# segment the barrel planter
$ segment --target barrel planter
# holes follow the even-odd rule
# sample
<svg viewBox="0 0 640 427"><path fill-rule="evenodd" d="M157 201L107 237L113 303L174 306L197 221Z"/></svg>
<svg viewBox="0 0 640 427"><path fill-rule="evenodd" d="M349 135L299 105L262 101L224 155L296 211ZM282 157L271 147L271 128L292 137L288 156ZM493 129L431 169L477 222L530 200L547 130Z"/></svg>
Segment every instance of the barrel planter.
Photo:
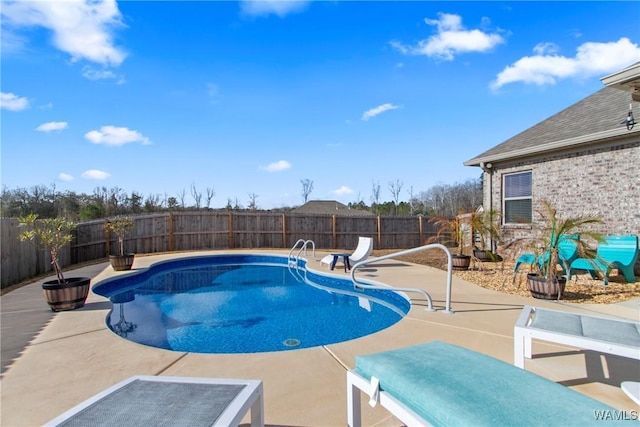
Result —
<svg viewBox="0 0 640 427"><path fill-rule="evenodd" d="M76 277L72 278L66 278L64 283L60 284L57 279L43 282L42 285L45 297L52 311L64 311L73 310L84 306L86 300L90 289L90 278L86 277Z"/></svg>
<svg viewBox="0 0 640 427"><path fill-rule="evenodd" d="M135 254L131 253L130 254L120 255L110 255L109 258L112 268L116 271L125 271L131 269L134 261Z"/></svg>
<svg viewBox="0 0 640 427"><path fill-rule="evenodd" d="M474 257L479 261L484 262L500 262L504 259L501 256L496 254L489 250L482 250L474 249L473 252Z"/></svg>
<svg viewBox="0 0 640 427"><path fill-rule="evenodd" d="M556 277L554 281L547 281L546 278L535 273L529 273L527 276L527 284L531 294L536 299L557 300L561 299L565 289L567 280L565 276Z"/></svg>
<svg viewBox="0 0 640 427"><path fill-rule="evenodd" d="M453 270L466 270L469 268L470 264L471 258L469 255L459 254L453 254L452 257L452 266Z"/></svg>

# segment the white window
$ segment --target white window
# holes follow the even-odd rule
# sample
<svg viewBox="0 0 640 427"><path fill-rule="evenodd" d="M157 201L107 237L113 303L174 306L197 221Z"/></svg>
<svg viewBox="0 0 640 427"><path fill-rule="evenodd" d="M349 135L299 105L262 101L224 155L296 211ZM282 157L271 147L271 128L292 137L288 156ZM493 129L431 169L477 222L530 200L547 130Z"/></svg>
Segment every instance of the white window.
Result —
<svg viewBox="0 0 640 427"><path fill-rule="evenodd" d="M516 173L504 175L503 180L503 195L504 219L505 223L532 223L532 172L528 172Z"/></svg>

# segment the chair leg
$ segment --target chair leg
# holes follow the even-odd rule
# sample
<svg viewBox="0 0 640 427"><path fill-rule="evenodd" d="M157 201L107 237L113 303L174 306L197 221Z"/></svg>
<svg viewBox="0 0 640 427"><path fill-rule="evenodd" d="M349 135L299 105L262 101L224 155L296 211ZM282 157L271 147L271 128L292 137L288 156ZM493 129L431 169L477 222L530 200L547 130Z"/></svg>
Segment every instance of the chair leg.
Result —
<svg viewBox="0 0 640 427"><path fill-rule="evenodd" d="M524 358L531 358L531 338L526 336L523 332L516 328L514 332L514 365L519 368L524 369Z"/></svg>
<svg viewBox="0 0 640 427"><path fill-rule="evenodd" d="M632 264L631 266L619 267L618 268L625 278L626 282L631 283L635 282L636 278L634 272L634 267Z"/></svg>
<svg viewBox="0 0 640 427"><path fill-rule="evenodd" d="M347 399L348 405L347 409L348 413L348 427L361 427L361 392L359 388L354 384L352 380L351 373L347 372Z"/></svg>

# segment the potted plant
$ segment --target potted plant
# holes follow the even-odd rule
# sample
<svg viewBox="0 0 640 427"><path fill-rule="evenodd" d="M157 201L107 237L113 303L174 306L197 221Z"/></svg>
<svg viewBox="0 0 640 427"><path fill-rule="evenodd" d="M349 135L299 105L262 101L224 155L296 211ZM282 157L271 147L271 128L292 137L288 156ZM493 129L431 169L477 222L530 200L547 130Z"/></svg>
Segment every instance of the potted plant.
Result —
<svg viewBox="0 0 640 427"><path fill-rule="evenodd" d="M107 232L106 240L109 241L110 239L109 233L114 233L117 237L119 249L119 255L109 255L109 259L112 267L115 271L121 271L130 270L133 264L135 255L134 253L124 253L124 237L134 228L135 223L131 218L125 217L108 219L105 223L105 229Z"/></svg>
<svg viewBox="0 0 640 427"><path fill-rule="evenodd" d="M529 238L527 246L534 251L531 263L534 272L527 274L527 285L533 297L544 299L561 299L566 285L566 277L558 267L562 261L560 254L563 248L569 248L579 257L593 258L595 252L587 246L587 241L605 242L602 234L587 229L586 226L601 223L601 219L596 216L584 216L564 218L560 218L556 210L549 201L542 200L542 209L536 211L540 219L540 226L535 236Z"/></svg>
<svg viewBox="0 0 640 427"><path fill-rule="evenodd" d="M79 277L65 278L60 264L59 257L61 248L70 243L73 239L72 232L76 226L73 222L61 217L37 220L37 214L29 214L18 218L21 227L27 228L17 237L22 241L27 241L33 244L36 248L48 250L51 258L51 263L58 279L43 282L42 287L47 301L52 311L61 311L72 310L84 306L87 297L89 292L90 278L86 277Z"/></svg>
<svg viewBox="0 0 640 427"><path fill-rule="evenodd" d="M482 209L471 215L470 223L474 237L477 236L478 247L474 245L473 256L478 260L482 262L497 262L502 261L502 257L495 253L494 249L498 244L502 242L500 226L500 220L501 216L499 212L493 209L486 210ZM491 243L487 247L487 239Z"/></svg>
<svg viewBox="0 0 640 427"><path fill-rule="evenodd" d="M428 222L437 227L437 234L427 240L427 243L439 242L446 238L453 238L458 252L452 254L452 268L455 270L468 270L471 259L470 255L464 253L465 247L465 242L470 230L468 224L463 223L458 216L454 218L438 217L431 218Z"/></svg>

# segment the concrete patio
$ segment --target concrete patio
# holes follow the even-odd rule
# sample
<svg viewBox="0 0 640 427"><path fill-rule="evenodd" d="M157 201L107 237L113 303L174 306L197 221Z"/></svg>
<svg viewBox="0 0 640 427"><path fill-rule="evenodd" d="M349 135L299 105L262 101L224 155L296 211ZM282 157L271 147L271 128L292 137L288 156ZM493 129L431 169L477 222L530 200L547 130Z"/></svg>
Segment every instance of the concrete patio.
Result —
<svg viewBox="0 0 640 427"><path fill-rule="evenodd" d="M375 334L342 343L292 351L249 354L217 355L176 352L147 347L130 342L111 332L104 323L112 304L107 299L91 293L84 308L69 312L51 313L42 295L39 283L30 284L2 296L2 333L1 426L33 426L42 424L98 392L133 375L150 375L261 379L264 383L266 424L272 426L346 426L346 370L354 367L354 356L435 340L445 341L484 353L509 363L513 363L513 326L524 304L582 313L638 320L640 316L640 299L609 305L582 305L545 301L509 295L485 289L454 277L452 299L453 315L444 313L446 274L438 269L386 259L369 267L359 276L400 287L418 287L426 290L432 297L438 312L426 312L424 298L411 295L414 303L408 315L395 325ZM528 370L572 388L622 411L638 411L638 407L619 389L622 381L640 381L640 367L637 361L553 344L533 343L534 358L525 362ZM382 408L369 408L365 403L362 422L369 426L396 426L401 424ZM67 272L69 276L88 275L94 278L91 284L124 272L114 272L107 262ZM221 253L217 251L170 254L136 257L134 269L144 268L156 261L174 257ZM314 257L308 256L308 268L341 276L348 275L340 269L330 272L318 262L328 252L318 252ZM286 255L287 251L268 251Z"/></svg>

